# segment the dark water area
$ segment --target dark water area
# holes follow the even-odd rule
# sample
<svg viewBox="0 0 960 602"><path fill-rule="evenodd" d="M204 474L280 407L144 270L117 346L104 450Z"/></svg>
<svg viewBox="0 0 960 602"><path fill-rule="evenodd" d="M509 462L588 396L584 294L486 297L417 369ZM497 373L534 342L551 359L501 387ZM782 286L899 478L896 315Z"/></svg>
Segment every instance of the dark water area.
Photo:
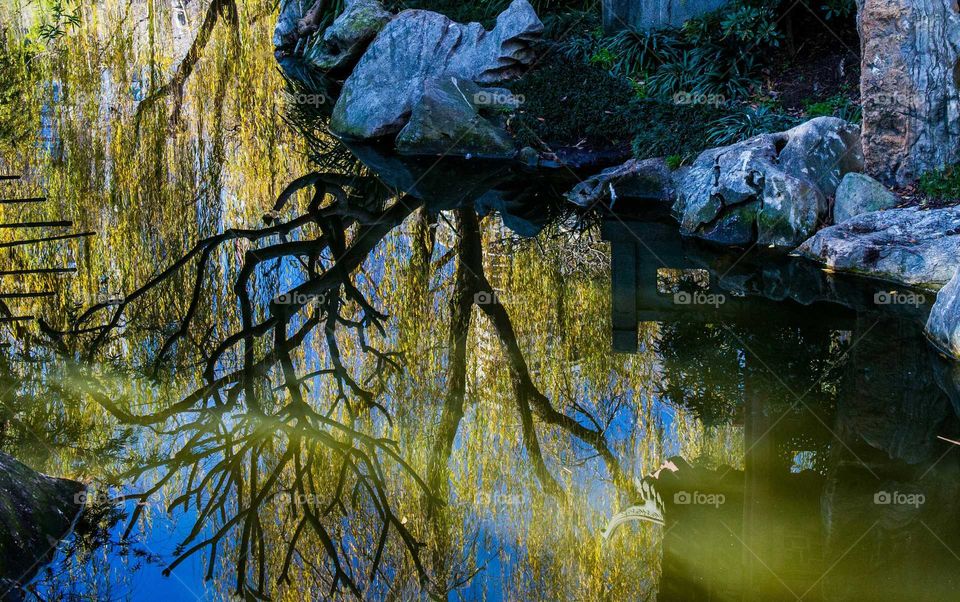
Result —
<svg viewBox="0 0 960 602"><path fill-rule="evenodd" d="M622 214L577 211L561 199L580 174L474 161L405 160L371 147L345 147L296 106L270 55L270 17L214 30L204 59L181 92L153 101L143 82L172 59L143 44L140 29L116 46L95 27L71 33L38 74L21 63L25 118L18 138L3 138L1 172L23 176L0 184L4 198L44 197L44 202L0 205L0 223L68 219L63 231L84 236L0 248L0 313L0 343L0 594L11 600L421 600L954 600L959 581L960 367L940 357L922 335L933 294L828 272L806 261L757 249L721 250L680 238L667 207L639 205ZM192 38L173 20L147 15L142 22L173 52ZM83 483L85 491L47 487L34 471ZM26 239L23 229L0 229L0 245ZM251 1L242 8L253 15L273 9ZM107 2L104 23L121 14Z"/></svg>

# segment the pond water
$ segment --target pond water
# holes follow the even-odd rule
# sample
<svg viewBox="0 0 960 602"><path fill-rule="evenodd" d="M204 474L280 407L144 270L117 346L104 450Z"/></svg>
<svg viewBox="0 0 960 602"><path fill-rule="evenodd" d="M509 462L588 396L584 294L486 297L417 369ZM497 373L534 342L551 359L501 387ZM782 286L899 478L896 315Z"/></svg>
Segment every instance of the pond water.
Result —
<svg viewBox="0 0 960 602"><path fill-rule="evenodd" d="M3 297L2 322L0 449L36 470L89 484L80 521L23 587L2 586L5 598L118 600L325 599L574 600L953 600L960 589L960 450L960 368L938 357L921 334L932 295L827 273L813 265L756 250L720 251L682 240L662 207L625 217L574 212L559 199L577 176L471 162L403 161L372 148L345 148L325 133L322 110L287 87L270 51L273 2L226 2L200 50L189 52L205 14L195 3L104 1L44 48L36 40L38 16L27 6L0 7L5 39L2 76L13 93L0 106L0 169L23 178L0 183L4 198L44 196L45 202L0 205L0 223L69 219L70 226L0 230L0 244L68 233L77 237L0 248L1 294L51 293L40 297ZM0 580L27 580L7 573L14 559L0 557ZM617 522L624 510L644 519ZM200 57L184 70L183 56Z"/></svg>

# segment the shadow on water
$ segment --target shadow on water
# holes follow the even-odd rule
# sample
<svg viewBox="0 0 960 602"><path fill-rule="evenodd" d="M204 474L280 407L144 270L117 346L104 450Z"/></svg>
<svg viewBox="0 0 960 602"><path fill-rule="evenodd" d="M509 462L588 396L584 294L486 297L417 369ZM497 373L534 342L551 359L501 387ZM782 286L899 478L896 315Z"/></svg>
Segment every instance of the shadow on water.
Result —
<svg viewBox="0 0 960 602"><path fill-rule="evenodd" d="M716 251L681 239L661 214L634 220L574 213L557 201L571 178L494 164L405 160L360 147L336 155L338 170L306 174L289 184L258 226L228 229L203 239L123 296L41 322L41 340L9 347L8 371L15 398L22 413L3 420L4 449L24 453L39 440L55 457L90 430L102 432L97 446L77 452L96 490L74 547L17 594L56 598L64 590L91 596L83 584L65 584L55 571L73 562L104 563L108 574L135 556L142 572L155 566L198 589L257 599L298 591L309 598L522 597L645 599L953 599L957 590L957 453L958 370L932 353L921 333L928 300L881 285L841 278L794 259ZM601 535L606 519L657 491L665 525L625 525L606 540ZM167 522L178 540L172 549L158 550L155 526ZM40 428L54 416L63 429ZM46 433L30 445L24 433Z"/></svg>

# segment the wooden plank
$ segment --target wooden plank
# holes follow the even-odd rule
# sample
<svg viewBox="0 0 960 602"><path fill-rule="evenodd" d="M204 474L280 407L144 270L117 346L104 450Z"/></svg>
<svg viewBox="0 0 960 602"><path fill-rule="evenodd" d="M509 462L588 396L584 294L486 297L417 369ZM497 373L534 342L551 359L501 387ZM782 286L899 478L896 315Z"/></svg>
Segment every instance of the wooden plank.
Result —
<svg viewBox="0 0 960 602"><path fill-rule="evenodd" d="M46 201L46 197L28 197L26 198L4 198L0 199L0 204L11 204L34 203L38 203Z"/></svg>
<svg viewBox="0 0 960 602"><path fill-rule="evenodd" d="M4 243L0 243L0 248L8 248L38 243L72 239L92 236L96 234L96 232L85 232L62 235L43 238L14 241Z"/></svg>
<svg viewBox="0 0 960 602"><path fill-rule="evenodd" d="M58 220L56 221L21 222L17 223L0 223L0 229L26 228L43 227L69 227L73 225L73 221L63 220Z"/></svg>
<svg viewBox="0 0 960 602"><path fill-rule="evenodd" d="M50 297L55 295L55 291L39 291L37 292L7 293L0 293L0 299L9 299L32 298Z"/></svg>
<svg viewBox="0 0 960 602"><path fill-rule="evenodd" d="M78 268L33 268L31 269L7 270L0 270L0 277L5 276L25 275L34 274L49 274L72 273L76 272Z"/></svg>

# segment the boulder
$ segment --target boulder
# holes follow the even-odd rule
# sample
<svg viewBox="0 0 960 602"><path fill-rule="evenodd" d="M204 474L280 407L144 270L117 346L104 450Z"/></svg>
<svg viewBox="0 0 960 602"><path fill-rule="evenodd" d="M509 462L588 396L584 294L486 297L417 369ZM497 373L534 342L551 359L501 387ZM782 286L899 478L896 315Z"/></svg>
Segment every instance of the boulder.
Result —
<svg viewBox="0 0 960 602"><path fill-rule="evenodd" d="M298 38L298 23L305 13L313 5L313 0L282 0L280 6L280 12L275 27L273 38L273 44L276 49L283 49L291 46L295 44Z"/></svg>
<svg viewBox="0 0 960 602"><path fill-rule="evenodd" d="M926 332L931 341L939 348L955 359L960 360L960 271L958 271L948 284L939 291L936 301L932 309L926 325Z"/></svg>
<svg viewBox="0 0 960 602"><path fill-rule="evenodd" d="M960 12L955 1L935 0L857 0L862 62L860 87L863 113L863 137L866 156L866 171L886 184L911 182L926 172L960 162L960 66Z"/></svg>
<svg viewBox="0 0 960 602"><path fill-rule="evenodd" d="M514 0L506 11L500 14L493 30L485 31L479 23L459 24L438 13L421 10L405 10L393 19L374 39L345 83L332 115L330 130L337 134L351 139L368 139L396 134L404 127L424 92L426 80L452 77L484 84L494 84L507 81L519 75L532 63L535 56L530 44L542 34L543 26L527 0Z"/></svg>
<svg viewBox="0 0 960 602"><path fill-rule="evenodd" d="M766 246L793 248L811 235L828 216L828 197L834 194L845 173L862 170L862 151L857 127L836 118L822 116L781 133L764 134L729 146L707 150L699 156L689 168L677 171L674 178L677 196L673 211L680 221L682 233L722 244L743 245L754 243Z"/></svg>
<svg viewBox="0 0 960 602"><path fill-rule="evenodd" d="M668 202L674 200L674 192L671 173L664 160L655 158L643 160L632 159L621 165L607 169L596 175L586 179L565 195L568 200L581 207L588 207L598 202L608 202L611 208L622 198L648 200L660 202Z"/></svg>
<svg viewBox="0 0 960 602"><path fill-rule="evenodd" d="M836 197L834 205L834 223L841 223L857 215L882 210L895 208L899 201L898 197L879 182L866 175L858 173L848 173L844 177L836 191Z"/></svg>
<svg viewBox="0 0 960 602"><path fill-rule="evenodd" d="M67 535L84 507L86 486L78 482L46 476L31 469L10 456L0 452L0 591L7 592L9 588L27 583L52 556L59 541Z"/></svg>
<svg viewBox="0 0 960 602"><path fill-rule="evenodd" d="M311 66L322 71L347 70L354 65L368 45L390 20L393 15L383 7L379 0L348 0L344 10L323 33L314 40L304 53L304 59Z"/></svg>
<svg viewBox="0 0 960 602"><path fill-rule="evenodd" d="M398 151L403 154L414 155L448 155L508 158L517 154L514 142L506 130L480 115L479 109L489 106L483 100L498 96L501 92L484 90L471 81L450 77L429 79L425 82L423 94L413 110L408 123L400 132L396 141Z"/></svg>
<svg viewBox="0 0 960 602"><path fill-rule="evenodd" d="M797 253L821 263L834 270L854 273L938 291L952 278L960 267L960 207L949 207L927 211L914 208L894 209L861 214L841 223L822 230L798 248Z"/></svg>

